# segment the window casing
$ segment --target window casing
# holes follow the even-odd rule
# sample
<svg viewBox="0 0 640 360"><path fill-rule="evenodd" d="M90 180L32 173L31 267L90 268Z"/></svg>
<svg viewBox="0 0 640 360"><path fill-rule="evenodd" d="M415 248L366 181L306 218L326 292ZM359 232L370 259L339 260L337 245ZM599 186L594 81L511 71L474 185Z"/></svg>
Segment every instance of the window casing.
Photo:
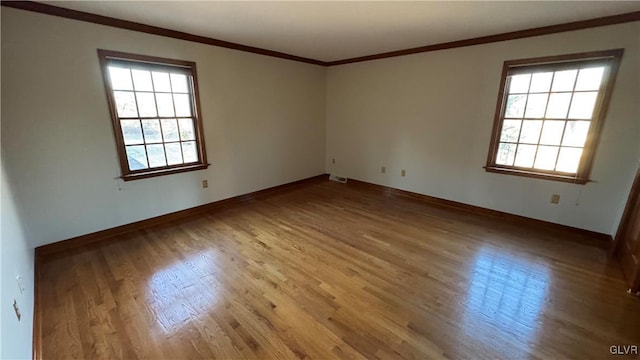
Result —
<svg viewBox="0 0 640 360"><path fill-rule="evenodd" d="M200 170L208 167L206 156L198 91L196 66L195 62L168 59L103 50L98 50L110 110L123 179L131 180L188 171Z"/></svg>
<svg viewBox="0 0 640 360"><path fill-rule="evenodd" d="M584 184L588 182L596 147L616 75L623 49L539 58L507 61L504 64L486 170L493 172Z"/></svg>

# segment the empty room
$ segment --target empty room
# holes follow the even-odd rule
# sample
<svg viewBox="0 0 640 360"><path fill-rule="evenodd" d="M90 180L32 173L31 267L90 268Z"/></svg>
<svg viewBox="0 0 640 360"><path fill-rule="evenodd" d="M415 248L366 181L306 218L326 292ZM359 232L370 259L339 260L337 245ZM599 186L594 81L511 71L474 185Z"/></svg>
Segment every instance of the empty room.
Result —
<svg viewBox="0 0 640 360"><path fill-rule="evenodd" d="M1 118L0 359L640 359L640 2L604 1L485 2L481 1L1 1Z"/></svg>

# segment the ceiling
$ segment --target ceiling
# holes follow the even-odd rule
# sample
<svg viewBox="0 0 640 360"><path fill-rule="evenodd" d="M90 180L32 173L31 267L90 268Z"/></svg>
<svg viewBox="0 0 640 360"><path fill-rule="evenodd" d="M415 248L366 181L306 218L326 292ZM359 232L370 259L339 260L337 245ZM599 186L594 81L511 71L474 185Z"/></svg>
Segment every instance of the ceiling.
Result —
<svg viewBox="0 0 640 360"><path fill-rule="evenodd" d="M294 1L49 1L43 1L48 4L170 29L327 62L428 45L612 15L640 10L640 1L543 1L529 2L519 1L497 2L467 1L318 1L300 2Z"/></svg>

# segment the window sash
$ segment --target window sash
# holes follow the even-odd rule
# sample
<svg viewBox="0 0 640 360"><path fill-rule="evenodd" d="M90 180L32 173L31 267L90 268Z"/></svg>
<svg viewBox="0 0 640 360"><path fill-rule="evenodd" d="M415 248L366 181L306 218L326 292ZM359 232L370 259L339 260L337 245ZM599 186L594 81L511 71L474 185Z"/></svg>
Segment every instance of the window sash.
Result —
<svg viewBox="0 0 640 360"><path fill-rule="evenodd" d="M619 60L623 53L623 49L532 59L506 61L503 67L503 74L499 91L498 101L487 162L485 170L494 172L578 183L583 184L588 182L593 160L595 149L619 64ZM510 82L513 76L518 75L560 71L570 69L585 69L595 67L604 67L603 73L592 115L590 119L575 119L569 117L569 108L565 118L545 117L549 101L548 96L545 105L545 112L541 118L526 117L526 107L521 117L505 116L508 95L554 94L561 93L570 93L572 97L577 93L593 92L597 90L586 91L576 90L577 75L571 91L552 91L550 84L549 91L531 92L531 82L526 92L509 93ZM512 143L517 145L536 145L536 157L540 146L558 146L555 169L559 160L561 148L582 148L582 152L576 173L535 168L535 157L531 167L498 164L499 146L504 143ZM546 121L564 121L563 133L565 131L569 121L590 121L590 126L584 143L581 147L562 145L564 133L558 145L541 144L542 127ZM500 141L505 119L511 119L523 121L530 120L543 121L536 143L521 143L519 133L517 141ZM513 154L515 162L517 152Z"/></svg>
<svg viewBox="0 0 640 360"><path fill-rule="evenodd" d="M513 65L509 66L508 75L509 76L532 73L569 70L579 68L591 68L604 66L608 66L612 58L602 58L598 59L592 59L580 61L568 61L557 63L551 63L532 65Z"/></svg>
<svg viewBox="0 0 640 360"><path fill-rule="evenodd" d="M113 126L123 179L130 180L207 168L206 156L200 114L195 63L185 61L159 58L102 50L98 50ZM133 88L129 90L114 90L112 85L109 67L115 67L153 72L185 75L187 79L187 92L176 91L172 88L168 91L156 91L155 85L149 90L140 91L135 89L135 83L131 72L131 83ZM173 104L174 116L141 116L137 93L153 94L156 115L160 114L156 94L171 94L174 101L173 95L180 95L187 96L191 112L190 116L176 114L175 104ZM119 116L117 104L115 100L115 91L129 92L134 94L136 116ZM124 138L123 121L134 120L139 121L141 141L134 144L126 144ZM128 151L133 146L140 146L144 148L146 167L138 169L130 164ZM160 138L156 141L147 140L143 125L143 120L158 120L158 130ZM152 166L152 160L148 153L148 146L157 146L161 146L164 153L164 165ZM178 140L166 139L162 119L175 119L178 133ZM180 144L180 158L182 162L169 165L169 157L166 144ZM191 119L193 131L193 139L186 139L182 137L179 119ZM196 161L186 161L184 145L193 142L195 146ZM176 156L172 162L177 161Z"/></svg>
<svg viewBox="0 0 640 360"><path fill-rule="evenodd" d="M192 76L192 71L190 67L186 67L178 65L168 65L149 62L145 62L133 60L126 60L111 58L107 58L107 65L110 66L125 68L136 70L150 71L167 72L175 73L183 75Z"/></svg>

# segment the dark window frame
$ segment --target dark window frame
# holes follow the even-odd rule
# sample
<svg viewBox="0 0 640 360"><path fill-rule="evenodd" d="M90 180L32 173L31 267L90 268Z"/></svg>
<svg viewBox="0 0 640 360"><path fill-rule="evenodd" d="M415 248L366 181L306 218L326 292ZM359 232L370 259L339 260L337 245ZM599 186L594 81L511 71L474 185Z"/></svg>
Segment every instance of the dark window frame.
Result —
<svg viewBox="0 0 640 360"><path fill-rule="evenodd" d="M596 150L609 104L620 62L624 49L608 50L534 58L504 61L489 149L485 170L489 172L551 180L580 184L585 184L589 182ZM505 117L508 81L509 76L520 73L529 73L541 70L554 70L575 67L579 64L588 62L600 62L606 64L586 139L577 172L573 173L565 173L553 170L544 170L496 164L503 122Z"/></svg>
<svg viewBox="0 0 640 360"><path fill-rule="evenodd" d="M126 181L206 169L209 165L207 161L197 75L196 62L172 59L100 49L97 50L109 107L121 171L121 178ZM196 147L198 154L198 161L158 167L149 167L145 169L131 170L129 166L124 138L121 127L121 119L118 114L108 66L111 61L122 62L149 70L156 69L163 69L167 71L181 72L189 78L191 110L193 119ZM166 143L163 138L162 144ZM159 116L155 118L163 118Z"/></svg>

